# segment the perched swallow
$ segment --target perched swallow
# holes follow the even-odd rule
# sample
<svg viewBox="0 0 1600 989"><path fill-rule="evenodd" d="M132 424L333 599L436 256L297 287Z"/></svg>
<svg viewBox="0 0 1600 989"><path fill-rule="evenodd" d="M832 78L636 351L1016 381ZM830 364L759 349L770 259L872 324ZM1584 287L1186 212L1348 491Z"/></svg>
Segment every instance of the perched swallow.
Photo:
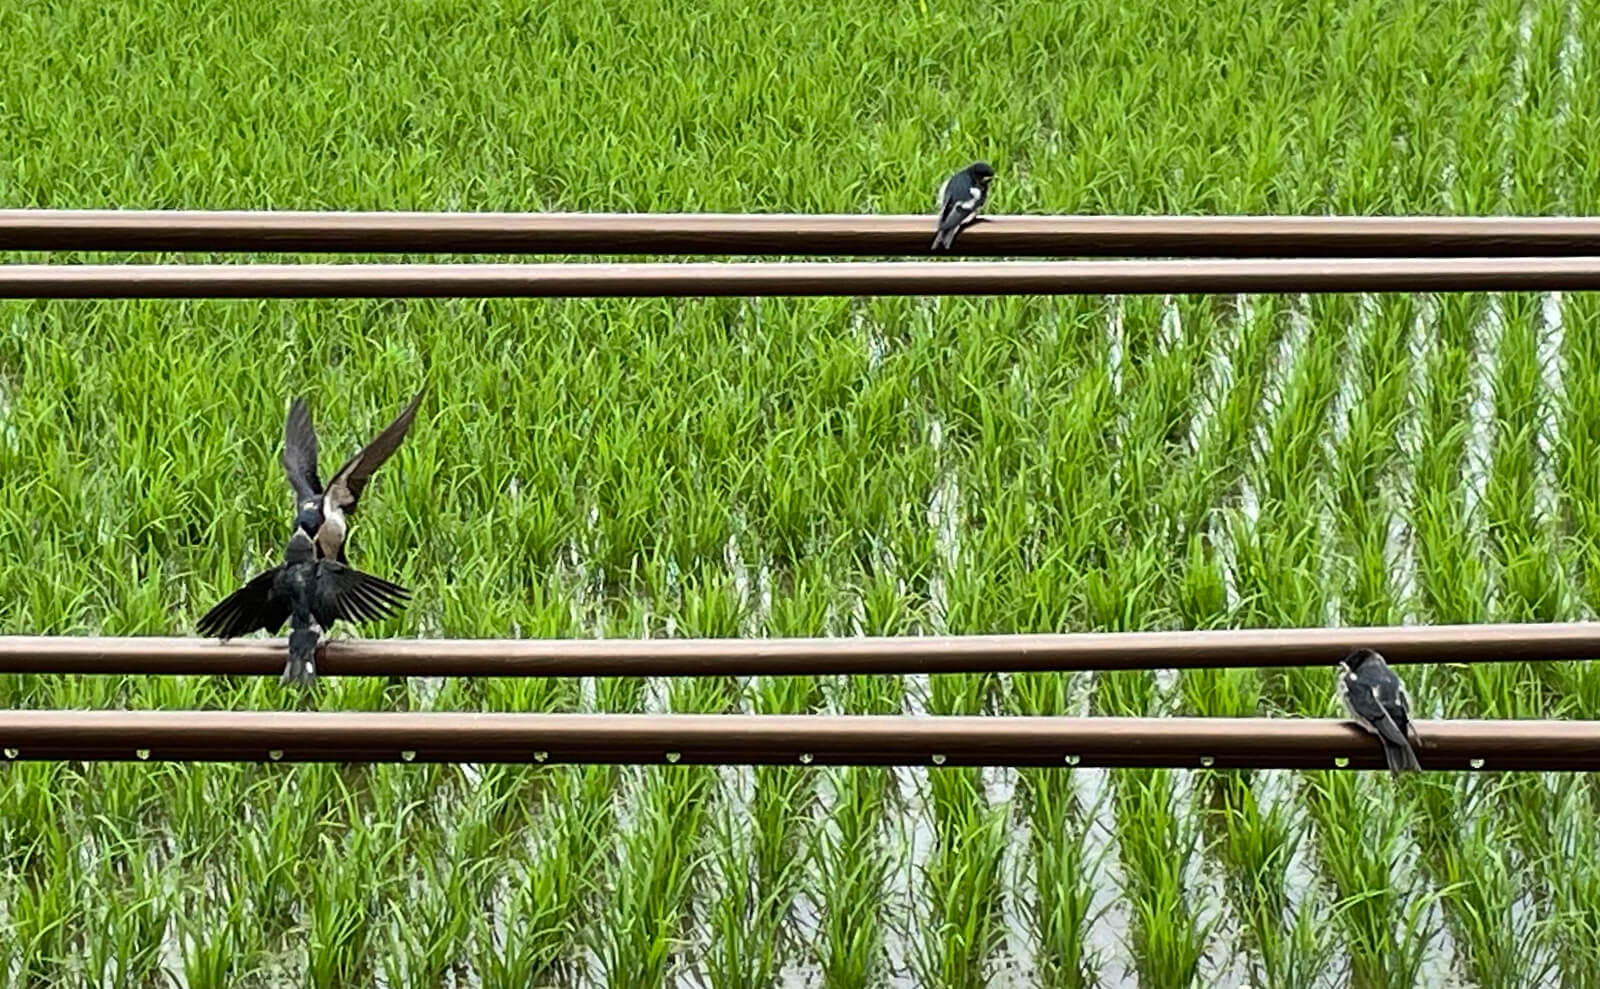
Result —
<svg viewBox="0 0 1600 989"><path fill-rule="evenodd" d="M989 185L995 173L990 165L982 161L977 161L948 179L941 188L937 200L939 211L938 227L931 249L951 249L958 233L977 219L978 212L986 202Z"/></svg>
<svg viewBox="0 0 1600 989"><path fill-rule="evenodd" d="M1351 717L1366 730L1377 736L1382 745L1388 767L1393 772L1421 770L1412 743L1420 741L1410 717L1410 703L1404 685L1378 652L1370 649L1357 649L1340 661L1336 685L1336 694Z"/></svg>
<svg viewBox="0 0 1600 989"><path fill-rule="evenodd" d="M319 480L317 469L317 441L308 406L303 398L296 398L291 404L285 426L285 440L282 461L288 480L297 498L297 527L304 528L309 524L317 557L334 559L347 564L344 546L348 530L348 516L354 513L360 496L375 470L393 454L406 435L424 392L420 391L387 427L364 448L341 466L325 488Z"/></svg>
<svg viewBox="0 0 1600 989"><path fill-rule="evenodd" d="M326 639L326 630L338 619L354 622L379 620L394 615L411 594L406 588L354 569L334 560L317 558L314 540L304 526L297 525L288 542L283 563L254 577L202 616L197 625L203 635L227 640L261 629L275 635L287 619L292 627L288 640L289 658L280 682L312 686L316 678L315 650Z"/></svg>

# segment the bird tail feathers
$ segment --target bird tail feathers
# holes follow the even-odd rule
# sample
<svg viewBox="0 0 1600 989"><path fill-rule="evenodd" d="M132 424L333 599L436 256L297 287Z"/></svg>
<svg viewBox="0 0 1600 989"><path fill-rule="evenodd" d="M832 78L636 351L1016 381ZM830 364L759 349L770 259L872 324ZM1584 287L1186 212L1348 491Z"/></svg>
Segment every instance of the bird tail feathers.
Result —
<svg viewBox="0 0 1600 989"><path fill-rule="evenodd" d="M1380 738L1382 742L1387 766L1392 773L1396 773L1422 770L1413 748L1405 742L1396 743Z"/></svg>
<svg viewBox="0 0 1600 989"><path fill-rule="evenodd" d="M288 660L280 682L285 685L296 684L308 688L314 686L316 679L316 660L315 656L320 637L320 630L313 626L304 628L297 628L291 631L288 644Z"/></svg>

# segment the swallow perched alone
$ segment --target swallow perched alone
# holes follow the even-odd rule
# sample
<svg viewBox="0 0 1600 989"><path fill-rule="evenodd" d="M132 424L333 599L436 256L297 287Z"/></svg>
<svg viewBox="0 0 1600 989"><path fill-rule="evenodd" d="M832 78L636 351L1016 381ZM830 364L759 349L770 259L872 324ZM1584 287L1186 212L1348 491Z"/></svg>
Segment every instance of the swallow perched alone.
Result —
<svg viewBox="0 0 1600 989"><path fill-rule="evenodd" d="M1370 649L1357 649L1340 661L1335 692L1351 717L1367 731L1377 736L1383 748L1388 768L1393 772L1421 770L1411 742L1421 743L1410 717L1410 703L1404 685L1378 652Z"/></svg>
<svg viewBox="0 0 1600 989"><path fill-rule="evenodd" d="M958 233L977 219L978 212L986 201L989 185L995 173L990 165L982 161L977 161L949 178L943 185L937 198L937 204L940 210L936 235L932 243L932 250L951 249Z"/></svg>
<svg viewBox="0 0 1600 989"><path fill-rule="evenodd" d="M315 650L326 639L326 630L338 619L354 622L379 620L394 615L411 594L406 588L354 569L334 560L317 558L314 540L307 528L313 519L307 517L304 524L297 524L286 548L283 563L254 577L202 616L197 625L203 635L228 640L260 629L274 634L289 620L288 660L280 682L313 686L316 677Z"/></svg>
<svg viewBox="0 0 1600 989"><path fill-rule="evenodd" d="M394 453L406 435L425 389L420 391L392 422L364 448L348 460L333 476L325 488L320 482L317 470L318 446L308 406L303 398L296 398L291 404L285 424L285 440L282 461L288 481L297 496L297 520L312 512L316 520L311 532L317 557L347 562L344 546L348 530L348 516L354 513L360 496L374 471Z"/></svg>

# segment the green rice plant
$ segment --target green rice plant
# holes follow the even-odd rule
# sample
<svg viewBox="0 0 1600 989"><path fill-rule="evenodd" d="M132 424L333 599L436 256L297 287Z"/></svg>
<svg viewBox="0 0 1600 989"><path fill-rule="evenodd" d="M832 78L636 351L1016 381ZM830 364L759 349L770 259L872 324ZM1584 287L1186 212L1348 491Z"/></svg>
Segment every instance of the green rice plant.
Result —
<svg viewBox="0 0 1600 989"><path fill-rule="evenodd" d="M934 823L934 845L922 876L932 907L932 919L917 955L921 978L932 984L956 986L980 986L988 984L987 963L1001 941L1002 859L1007 836L1008 808L990 807L984 797L982 782L977 769L948 767L928 772Z"/></svg>
<svg viewBox="0 0 1600 989"><path fill-rule="evenodd" d="M678 854L686 835L691 846L705 812L704 799L709 780L708 771L695 767L666 767L653 771L659 779L642 781L641 799L631 828L625 832L608 922L590 929L593 946L608 982L625 985L656 985L679 965L684 939L680 929L683 908L695 870L699 869L698 857Z"/></svg>
<svg viewBox="0 0 1600 989"><path fill-rule="evenodd" d="M1428 926L1429 897L1405 879L1410 872L1397 870L1405 840L1405 798L1386 795L1356 794L1364 782L1352 774L1330 772L1315 774L1303 790L1317 828L1323 869L1338 895L1333 912L1349 951L1352 983L1366 987L1414 985L1421 974L1424 952L1438 932Z"/></svg>
<svg viewBox="0 0 1600 989"><path fill-rule="evenodd" d="M890 851L877 840L878 825L887 803L887 775L883 770L849 769L830 773L835 788L828 821L821 830L816 851L821 919L817 960L825 984L831 987L863 987L881 980L887 963L883 946L882 892L888 879Z"/></svg>
<svg viewBox="0 0 1600 989"><path fill-rule="evenodd" d="M306 873L307 890L304 929L293 933L302 941L308 981L318 987L346 984L366 978L373 965L377 920L374 908L375 887L369 865L391 867L402 854L400 846L383 840L386 836L383 828L347 829L340 842L327 834L321 835L320 860Z"/></svg>
<svg viewBox="0 0 1600 989"><path fill-rule="evenodd" d="M1089 926L1092 919L1092 863L1087 860L1083 832L1092 824L1076 804L1069 773L1060 770L1024 770L1021 775L1021 791L1028 804L1033 905L1028 914L1030 932L1034 938L1040 983L1054 987L1084 987L1096 984L1095 961L1087 945Z"/></svg>
<svg viewBox="0 0 1600 989"><path fill-rule="evenodd" d="M798 767L757 767L754 772L754 802L743 816L731 808L720 836L723 895L713 906L708 922L713 938L707 951L708 981L715 986L768 986L776 979L781 961L792 955L795 938L791 922L795 899L806 882L805 865L811 852L814 781L808 771Z"/></svg>
<svg viewBox="0 0 1600 989"><path fill-rule="evenodd" d="M1470 824L1463 827L1461 809L1453 785L1439 784L1418 789L1420 810L1418 843L1438 876L1445 918L1464 957L1465 967L1477 985L1508 986L1544 981L1557 966L1553 958L1542 950L1546 925L1533 918L1526 909L1510 858L1506 831L1493 823L1499 812L1484 813L1484 805L1498 802L1485 786L1478 788L1481 802L1469 800L1466 809Z"/></svg>
<svg viewBox="0 0 1600 989"><path fill-rule="evenodd" d="M1185 893L1184 874L1187 860L1198 851L1191 819L1179 815L1173 801L1170 770L1123 770L1114 782L1114 801L1119 825L1118 836L1134 925L1129 933L1131 953L1141 980L1156 984L1178 986L1196 985L1209 933L1199 918L1193 896Z"/></svg>
<svg viewBox="0 0 1600 989"><path fill-rule="evenodd" d="M327 446L349 450L427 379L423 417L366 497L351 539L354 561L417 592L401 617L340 635L493 637L965 633L1577 617L1596 610L1596 315L1588 293L1562 296L1557 338L1541 295L1427 297L578 300L10 301L0 304L0 632L173 635L281 551L289 504L275 464L287 395L309 394ZM524 8L412 1L338 9L170 4L7 10L0 82L0 200L5 206L926 213L939 179L974 156L999 165L993 212L1594 213L1597 32L1594 0L1211 6L1181 19L1145 4L1001 2L976 24L956 10L914 4L890 17L850 4ZM63 766L17 762L0 768L0 937L12 982L151 980L155 916L176 913L166 959L190 984L427 983L469 970L487 984L552 985L690 974L733 986L818 977L836 985L993 978L1005 910L1019 910L1038 982L1078 986L1126 967L1161 985L1218 962L1238 931L1239 968L1267 984L1315 984L1348 968L1359 984L1408 984L1426 947L1487 984L1554 961L1561 982L1590 985L1599 941L1591 924L1594 783L1517 780L1485 797L1465 782L1422 793L1317 779L1272 802L1258 777L1200 776L1191 803L1160 774L1114 772L1104 816L1134 910L1132 946L1106 945L1093 906L1107 881L1069 767L1025 771L1009 804L962 771L929 771L926 858L898 833L920 803L897 801L891 772L763 766L744 777L684 766L633 774L606 767ZM13 707L391 710L641 710L1040 713L1076 711L1084 677L936 677L927 693L889 677L657 683L638 678L439 681L330 678L313 697L288 696L267 678L0 676L0 703ZM1095 677L1095 712L1332 715L1327 671ZM1589 716L1600 707L1600 678L1584 663L1403 670L1420 707L1449 716ZM1201 855L1220 869L1224 902L1173 913L1168 904L1205 895L1178 866ZM1487 933L1524 909L1550 918L1512 946ZM1295 853L1325 878L1290 898ZM171 260L171 256L65 254L21 261Z"/></svg>
<svg viewBox="0 0 1600 989"><path fill-rule="evenodd" d="M1263 809L1243 773L1217 775L1208 813L1219 851L1228 866L1226 890L1241 915L1250 957L1258 960L1254 978L1263 984L1291 986L1314 984L1328 964L1331 947L1326 937L1314 938L1309 946L1301 931L1309 913L1291 909L1285 873L1303 834L1298 831L1286 806L1279 804Z"/></svg>

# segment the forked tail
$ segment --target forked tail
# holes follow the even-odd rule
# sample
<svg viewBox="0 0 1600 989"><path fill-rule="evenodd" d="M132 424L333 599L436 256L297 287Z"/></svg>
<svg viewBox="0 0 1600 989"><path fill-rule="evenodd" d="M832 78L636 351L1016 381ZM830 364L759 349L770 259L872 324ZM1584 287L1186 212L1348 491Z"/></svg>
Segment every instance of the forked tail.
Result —
<svg viewBox="0 0 1600 989"><path fill-rule="evenodd" d="M316 651L321 635L321 629L314 623L308 626L292 628L288 642L288 660L280 682L285 685L293 683L308 688L314 686L316 679Z"/></svg>

